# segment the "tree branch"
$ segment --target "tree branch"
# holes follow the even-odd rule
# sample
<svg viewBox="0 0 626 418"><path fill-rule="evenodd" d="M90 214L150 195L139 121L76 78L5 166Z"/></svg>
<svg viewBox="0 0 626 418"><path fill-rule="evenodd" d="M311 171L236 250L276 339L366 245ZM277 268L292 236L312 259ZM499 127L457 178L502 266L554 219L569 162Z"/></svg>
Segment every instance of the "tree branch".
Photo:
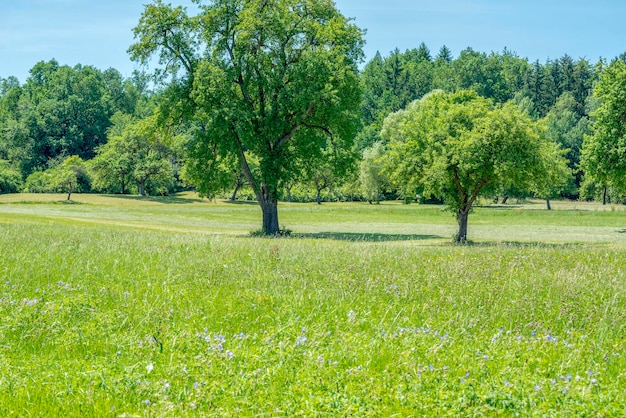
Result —
<svg viewBox="0 0 626 418"><path fill-rule="evenodd" d="M302 126L308 127L308 128L320 130L327 134L328 135L330 139L332 144L334 144L334 136L332 132L328 128L321 126L308 124L306 123L302 123Z"/></svg>

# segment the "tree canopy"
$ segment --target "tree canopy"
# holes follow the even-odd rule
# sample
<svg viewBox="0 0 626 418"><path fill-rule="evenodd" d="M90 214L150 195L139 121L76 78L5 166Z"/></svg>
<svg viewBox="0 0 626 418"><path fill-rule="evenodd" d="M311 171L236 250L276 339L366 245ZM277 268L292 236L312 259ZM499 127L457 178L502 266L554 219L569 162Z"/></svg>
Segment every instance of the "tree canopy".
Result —
<svg viewBox="0 0 626 418"><path fill-rule="evenodd" d="M601 79L594 91L594 96L600 101L600 106L592 115L595 121L592 127L592 133L584 138L581 162L585 172L586 180L594 182L606 190L610 186L622 192L626 191L626 129L626 62L617 59L603 71Z"/></svg>

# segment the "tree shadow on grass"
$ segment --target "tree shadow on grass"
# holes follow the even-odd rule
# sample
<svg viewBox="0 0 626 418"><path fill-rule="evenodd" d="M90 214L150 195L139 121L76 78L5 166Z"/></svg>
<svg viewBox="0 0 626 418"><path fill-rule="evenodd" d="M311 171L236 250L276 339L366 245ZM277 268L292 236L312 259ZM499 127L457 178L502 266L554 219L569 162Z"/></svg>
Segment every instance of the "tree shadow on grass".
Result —
<svg viewBox="0 0 626 418"><path fill-rule="evenodd" d="M237 200L233 201L229 199L227 200L225 200L224 203L235 205L247 205L258 206L258 205L257 201L247 201Z"/></svg>
<svg viewBox="0 0 626 418"><path fill-rule="evenodd" d="M292 238L313 239L323 239L340 241L361 242L380 242L403 241L413 241L435 239L439 239L443 237L436 235L403 234L362 233L330 232L321 232L317 233L296 233L291 235Z"/></svg>
<svg viewBox="0 0 626 418"><path fill-rule="evenodd" d="M583 242L552 243L537 241L504 241L482 242L473 242L471 241L460 245L465 245L471 247L501 247L524 248L545 248L562 249L582 247L587 244Z"/></svg>
<svg viewBox="0 0 626 418"><path fill-rule="evenodd" d="M129 200L151 202L166 204L185 204L198 203L204 200L200 198L185 198L178 196L174 195L170 196L150 196L128 195L120 195L106 195L107 197L114 198Z"/></svg>
<svg viewBox="0 0 626 418"><path fill-rule="evenodd" d="M500 204L487 204L483 205L473 205L474 208L488 209L505 210L522 209L523 207L522 205L516 204L508 204L504 205Z"/></svg>

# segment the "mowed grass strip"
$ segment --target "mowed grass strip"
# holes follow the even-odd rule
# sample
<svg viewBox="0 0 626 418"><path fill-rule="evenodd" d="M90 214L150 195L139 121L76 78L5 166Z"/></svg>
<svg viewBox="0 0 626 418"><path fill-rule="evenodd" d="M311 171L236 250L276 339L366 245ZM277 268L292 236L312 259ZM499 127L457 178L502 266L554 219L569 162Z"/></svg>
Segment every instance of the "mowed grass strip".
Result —
<svg viewBox="0 0 626 418"><path fill-rule="evenodd" d="M476 246L451 246L449 236L416 238L432 226L451 227L450 214L431 207L392 205L284 205L284 217L293 221L295 238L262 240L246 235L248 221L258 214L254 206L195 202L190 205L137 201L125 209L107 199L77 205L15 203L0 205L0 414L4 416L111 416L356 415L592 415L619 416L625 413L626 364L624 346L626 308L624 248L619 239L617 212L586 210L585 226L594 230L614 229L616 240L596 244L556 242L554 237L528 232L535 240L500 243L479 239ZM227 211L236 234L211 233L212 225L200 221L215 216L211 209ZM550 213L532 210L535 226L553 227ZM411 224L405 211L431 220L423 226ZM492 216L486 207L473 214L479 222ZM359 218L370 219L371 230L358 225ZM72 212L77 206L84 210L82 223ZM186 227L183 219L197 219L197 225ZM557 216L584 216L562 210ZM168 216L178 219L167 229ZM133 218L113 223L115 216ZM151 213L142 225L140 214ZM547 224L538 224L543 214Z"/></svg>

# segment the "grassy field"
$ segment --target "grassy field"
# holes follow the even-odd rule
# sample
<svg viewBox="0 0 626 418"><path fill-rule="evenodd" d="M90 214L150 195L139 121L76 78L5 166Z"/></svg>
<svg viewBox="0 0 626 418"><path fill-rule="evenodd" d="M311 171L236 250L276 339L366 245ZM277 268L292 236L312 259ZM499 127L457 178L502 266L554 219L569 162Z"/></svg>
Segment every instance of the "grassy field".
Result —
<svg viewBox="0 0 626 418"><path fill-rule="evenodd" d="M470 216L469 237L475 244L455 247L450 241L457 228L453 216L440 207L396 204L280 204L281 225L293 231L292 238L276 239L251 238L249 232L260 227L260 211L255 204L202 201L189 194L159 199L112 196L74 196L72 204L64 203L62 195L0 195L0 416L338 416L626 416L626 213L623 206L557 202L550 213L538 202L500 207L480 207Z"/></svg>

